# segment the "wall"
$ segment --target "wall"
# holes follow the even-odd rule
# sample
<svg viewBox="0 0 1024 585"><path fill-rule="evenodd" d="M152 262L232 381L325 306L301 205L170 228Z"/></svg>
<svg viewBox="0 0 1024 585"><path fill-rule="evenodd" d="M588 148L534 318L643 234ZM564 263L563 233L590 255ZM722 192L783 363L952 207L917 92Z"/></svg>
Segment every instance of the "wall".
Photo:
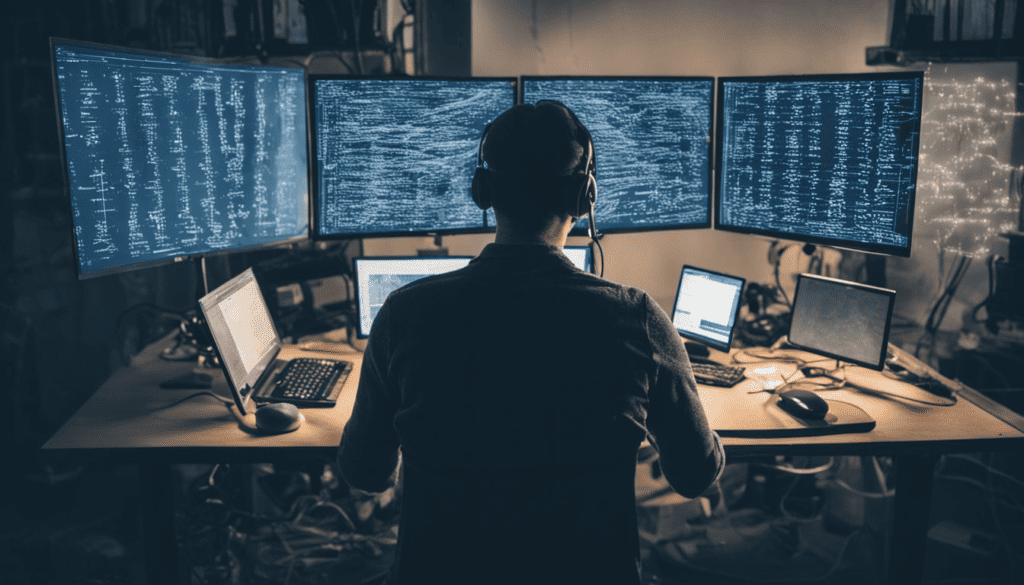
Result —
<svg viewBox="0 0 1024 585"><path fill-rule="evenodd" d="M735 0L711 3L692 0L478 0L473 3L473 75L481 76L564 74L597 75L706 75L710 76L866 72L883 69L865 66L865 47L887 44L890 3L885 0ZM686 263L740 275L757 282L773 281L767 258L768 239L707 230L610 235L603 240L607 263L606 278L643 288L665 307L672 303L681 264ZM888 259L888 283L898 290L896 313L923 324L940 287L939 261L931 228L915 221L915 244L911 259ZM983 260L975 261L944 324L946 328L959 328L961 312L984 296L987 285ZM366 254L405 254L432 245L428 238L365 240ZM971 79L980 72L995 79L1011 75L1015 84L1015 71L1004 65L960 65L942 74ZM454 236L443 240L452 253L476 254L492 236ZM783 283L791 295L796 273L806 268L807 257L793 249L783 257ZM1008 154L1009 134L1000 138L999 153ZM993 252L1006 254L1002 241L996 242Z"/></svg>

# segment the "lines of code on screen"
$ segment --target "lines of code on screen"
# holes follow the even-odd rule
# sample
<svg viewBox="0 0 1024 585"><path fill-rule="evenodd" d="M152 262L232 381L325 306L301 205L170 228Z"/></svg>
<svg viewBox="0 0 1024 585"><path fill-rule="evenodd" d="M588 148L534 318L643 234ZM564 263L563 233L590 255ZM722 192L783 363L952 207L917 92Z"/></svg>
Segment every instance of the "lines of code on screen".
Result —
<svg viewBox="0 0 1024 585"><path fill-rule="evenodd" d="M598 230L627 230L709 225L711 135L713 79L574 78L527 79L523 81L524 104L546 99L557 100L570 108L591 133L596 154L598 195L594 210ZM577 227L585 226L584 219Z"/></svg>
<svg viewBox="0 0 1024 585"><path fill-rule="evenodd" d="M894 79L722 81L722 139L718 215L721 226L748 229L855 247L879 247L885 251L909 249L920 125L921 82L919 78Z"/></svg>
<svg viewBox="0 0 1024 585"><path fill-rule="evenodd" d="M54 54L69 185L80 275L90 276L174 258L277 242L308 234L308 196L304 73L298 69L208 65L151 54L55 43Z"/></svg>
<svg viewBox="0 0 1024 585"><path fill-rule="evenodd" d="M317 226L319 235L365 235L477 230L494 225L492 210L485 225L484 212L472 201L470 188L477 161L478 144L485 126L514 104L514 92L509 80L373 79L314 79L313 84L315 111L317 190Z"/></svg>

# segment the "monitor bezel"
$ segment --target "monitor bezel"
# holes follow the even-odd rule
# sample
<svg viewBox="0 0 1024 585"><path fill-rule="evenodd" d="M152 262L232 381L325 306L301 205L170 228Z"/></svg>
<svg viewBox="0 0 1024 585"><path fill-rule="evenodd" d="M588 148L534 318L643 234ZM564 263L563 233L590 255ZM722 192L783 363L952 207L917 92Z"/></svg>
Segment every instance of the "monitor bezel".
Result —
<svg viewBox="0 0 1024 585"><path fill-rule="evenodd" d="M673 299L672 312L670 316L674 326L675 313L685 276L688 269L740 281L740 292L733 315L734 322L729 334L728 342L724 344L720 342L702 337L687 331L676 329L679 334L686 339L700 343L723 352L729 352L734 338L737 325L738 325L743 304L743 297L746 286L746 278L709 270L692 265L684 264L681 270L676 294Z"/></svg>
<svg viewBox="0 0 1024 585"><path fill-rule="evenodd" d="M497 226L487 226L487 210L481 210L481 227L431 230L348 232L327 234L321 233L319 224L320 212L320 200L316 114L316 83L320 81L343 80L347 81L376 80L399 82L426 81L482 82L501 81L510 83L511 99L506 110L518 103L518 77L492 76L425 76L403 77L387 75L308 74L306 90L309 145L310 207L311 215L310 238L316 241L339 240L363 238L442 236L447 235L494 233ZM468 201L472 201L471 195L468 191L465 195ZM484 128L480 128L481 136Z"/></svg>
<svg viewBox="0 0 1024 585"><path fill-rule="evenodd" d="M441 260L450 259L470 261L476 257L465 255L458 255L454 256L359 256L352 259L352 269L354 294L355 316L355 325L354 327L357 339L365 340L369 338L369 333L364 334L362 331L360 292L358 268L358 262L365 260L420 260L424 261L431 260ZM423 277L432 276L428 274Z"/></svg>
<svg viewBox="0 0 1024 585"><path fill-rule="evenodd" d="M913 233L914 215L917 193L917 178L920 166L921 128L921 110L924 92L924 71L891 71L883 72L820 74L761 76L736 76L718 77L716 85L715 161L713 206L714 210L714 229L737 233L763 236L774 239L782 239L869 253L905 257L910 257L913 244ZM907 217L907 246L858 242L850 240L792 233L788 231L728 225L722 223L720 210L722 205L722 163L724 143L724 86L728 83L745 83L816 81L852 81L903 80L910 79L919 81L918 112L916 142L917 155L912 178L913 188L910 192Z"/></svg>
<svg viewBox="0 0 1024 585"><path fill-rule="evenodd" d="M599 218L595 218L596 226L600 234L637 233L656 231L706 229L712 227L714 172L715 138L716 128L714 114L716 85L714 76L666 76L632 75L529 75L520 77L519 103L525 103L525 87L527 81L592 80L596 81L605 80L668 81L706 81L711 83L711 99L708 109L709 132L708 141L708 167L707 220L701 223L617 228L602 229ZM587 228L574 226L570 235L587 235ZM598 163L596 176L598 187L598 200L601 196L600 179L600 164ZM595 152L595 156L599 161L600 155Z"/></svg>
<svg viewBox="0 0 1024 585"><path fill-rule="evenodd" d="M892 317L894 311L896 290L807 273L800 273L798 278L796 287L794 291L793 306L794 312L798 305L800 286L804 279L813 279L830 283L840 286L853 288L889 297L889 301L882 341L880 345L880 354L877 362L868 362L847 357L839 354L793 342L787 331L786 342L793 347L827 357L879 371L883 371L887 353ZM789 326L791 331L792 321Z"/></svg>
<svg viewBox="0 0 1024 585"><path fill-rule="evenodd" d="M244 246L225 248L124 264L83 272L75 229L74 212L66 150L63 111L57 73L56 48L58 43L87 49L122 52L130 54L157 57L196 64L229 68L288 69L302 72L304 79L303 87L308 100L308 75L304 68L294 65L258 65L226 62L218 59L173 53L147 50L55 37L49 37L51 74L56 111L60 160L64 186L66 209L70 223L72 253L77 280L83 280L221 255L290 246L310 239L311 227L311 211L309 200L310 177L309 172L309 113L306 111L306 144L307 208L305 233L277 240Z"/></svg>

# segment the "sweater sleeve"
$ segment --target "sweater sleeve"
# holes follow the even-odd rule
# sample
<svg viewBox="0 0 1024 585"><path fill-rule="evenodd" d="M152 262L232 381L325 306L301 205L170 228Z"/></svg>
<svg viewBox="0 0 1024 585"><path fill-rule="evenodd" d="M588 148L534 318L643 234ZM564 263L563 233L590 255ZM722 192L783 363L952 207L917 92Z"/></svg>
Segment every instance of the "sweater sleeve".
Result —
<svg viewBox="0 0 1024 585"><path fill-rule="evenodd" d="M350 486L369 492L381 492L396 483L399 457L399 438L392 423L400 402L399 393L394 390L393 382L388 373L389 353L388 318L387 303L385 303L374 320L362 364L359 383L352 415L344 429L338 453L338 462L341 475Z"/></svg>
<svg viewBox="0 0 1024 585"><path fill-rule="evenodd" d="M646 423L650 441L659 453L659 464L670 485L680 494L687 497L696 497L717 481L723 471L725 463L724 449L720 438L710 427L698 395L688 356L678 333L665 312L645 293L646 324L653 356L653 372L648 397L649 405Z"/></svg>

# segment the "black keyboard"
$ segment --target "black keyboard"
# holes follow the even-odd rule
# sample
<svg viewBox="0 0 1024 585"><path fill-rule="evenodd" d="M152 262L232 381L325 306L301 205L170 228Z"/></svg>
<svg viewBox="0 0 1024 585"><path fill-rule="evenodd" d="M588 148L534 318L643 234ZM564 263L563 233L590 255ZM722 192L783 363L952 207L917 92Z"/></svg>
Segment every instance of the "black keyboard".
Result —
<svg viewBox="0 0 1024 585"><path fill-rule="evenodd" d="M292 402L297 401L315 401L320 400L328 396L337 383L343 383L349 374L352 366L351 362L346 361L309 358L297 358L289 361L278 375L275 389L270 393L270 397Z"/></svg>
<svg viewBox="0 0 1024 585"><path fill-rule="evenodd" d="M741 366L731 366L722 364L704 363L691 363L694 376L697 382L701 384L723 387L731 387L741 381L745 378L744 372L745 368Z"/></svg>

